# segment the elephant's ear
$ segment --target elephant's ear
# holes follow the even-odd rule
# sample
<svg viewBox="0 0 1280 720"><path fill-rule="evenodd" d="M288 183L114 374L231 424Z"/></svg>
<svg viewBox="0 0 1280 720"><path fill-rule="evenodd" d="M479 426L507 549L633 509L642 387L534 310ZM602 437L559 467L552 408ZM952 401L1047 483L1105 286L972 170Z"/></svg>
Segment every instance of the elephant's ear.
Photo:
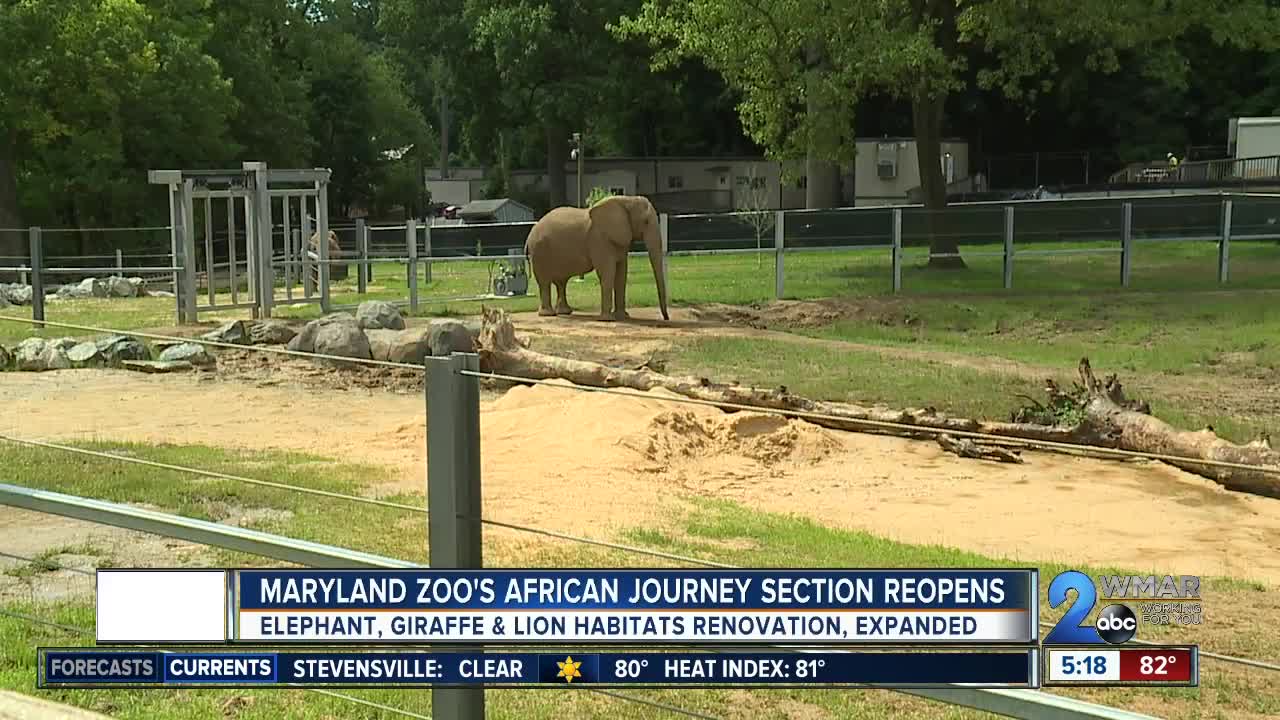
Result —
<svg viewBox="0 0 1280 720"><path fill-rule="evenodd" d="M615 196L605 199L590 207L588 211L593 232L598 233L606 238L610 244L622 249L629 249L633 239L631 215L626 204L623 199Z"/></svg>

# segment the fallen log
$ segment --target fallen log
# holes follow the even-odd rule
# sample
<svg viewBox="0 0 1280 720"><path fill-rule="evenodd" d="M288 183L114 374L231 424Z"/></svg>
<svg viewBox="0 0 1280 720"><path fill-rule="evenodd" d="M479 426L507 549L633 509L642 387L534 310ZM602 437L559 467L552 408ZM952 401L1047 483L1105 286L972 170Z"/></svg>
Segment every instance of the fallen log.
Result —
<svg viewBox="0 0 1280 720"><path fill-rule="evenodd" d="M944 433L936 438L938 445L944 450L963 458L992 460L999 462L1019 464L1024 462L1017 450L996 446L981 444L967 438L956 438Z"/></svg>
<svg viewBox="0 0 1280 720"><path fill-rule="evenodd" d="M483 320L477 344L482 371L532 380L563 379L578 385L603 388L627 388L645 392L657 388L729 409L754 408L802 413L807 421L829 428L916 438L936 438L941 432L976 433L1014 440L1030 440L1174 455L1185 459L1172 464L1215 481L1230 489L1280 498L1280 474L1268 473L1266 467L1280 472L1280 456L1262 444L1235 445L1212 434L1182 432L1143 412L1146 407L1123 399L1119 383L1110 377L1107 383L1088 382L1070 398L1049 381L1050 404L1069 405L1074 401L1079 412L1071 424L1015 421L1003 422L951 417L931 407L898 409L814 400L793 394L784 386L771 390L711 381L706 378L672 376L654 371L649 363L634 369L615 368L596 363L534 352L518 339L508 314L500 308L483 308ZM1235 462L1260 468L1244 470L1206 466L1195 459ZM1082 376L1089 363L1082 361Z"/></svg>

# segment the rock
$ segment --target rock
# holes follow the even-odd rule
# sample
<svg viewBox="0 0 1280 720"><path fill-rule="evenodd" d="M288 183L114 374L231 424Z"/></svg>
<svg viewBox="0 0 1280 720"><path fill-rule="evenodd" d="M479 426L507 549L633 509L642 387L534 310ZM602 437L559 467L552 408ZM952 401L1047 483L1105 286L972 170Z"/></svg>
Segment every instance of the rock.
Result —
<svg viewBox="0 0 1280 720"><path fill-rule="evenodd" d="M109 337L98 341L97 345L102 354L106 363L113 366L119 365L125 361L145 361L151 359L151 354L147 346L136 339L128 336L120 335Z"/></svg>
<svg viewBox="0 0 1280 720"><path fill-rule="evenodd" d="M16 350L15 357L15 363L18 370L29 371L41 371L65 369L69 369L71 364L66 351L61 344L48 342L42 338L28 338L20 343Z"/></svg>
<svg viewBox="0 0 1280 720"><path fill-rule="evenodd" d="M435 356L446 356L453 352L474 352L475 344L472 335L464 323L454 320L435 320L430 324L428 339L431 354Z"/></svg>
<svg viewBox="0 0 1280 720"><path fill-rule="evenodd" d="M369 341L372 357L377 360L408 363L422 365L426 357L431 355L428 329L417 328L398 331L394 330L366 330L365 333Z"/></svg>
<svg viewBox="0 0 1280 720"><path fill-rule="evenodd" d="M6 293L7 298L12 304L19 305L30 305L33 293L30 286L15 284L11 284Z"/></svg>
<svg viewBox="0 0 1280 720"><path fill-rule="evenodd" d="M95 297L102 298L108 296L108 290L107 283L98 278L86 278L78 284L78 289L75 293L77 297Z"/></svg>
<svg viewBox="0 0 1280 720"><path fill-rule="evenodd" d="M129 280L122 277L112 276L105 281L106 289L110 297L134 297L136 294L136 288Z"/></svg>
<svg viewBox="0 0 1280 720"><path fill-rule="evenodd" d="M249 329L248 325L242 320L235 320L201 336L201 339L217 342L241 345L247 345L251 344Z"/></svg>
<svg viewBox="0 0 1280 720"><path fill-rule="evenodd" d="M40 359L47 344L46 339L33 337L21 341L14 350L14 361L17 369L23 371L37 371L43 369L40 364Z"/></svg>
<svg viewBox="0 0 1280 720"><path fill-rule="evenodd" d="M288 342L287 349L291 351L304 352L315 352L315 337L320 328L328 324L339 323L350 324L360 330L355 318L350 313L335 313L307 323L299 333Z"/></svg>
<svg viewBox="0 0 1280 720"><path fill-rule="evenodd" d="M54 340L50 340L49 344L57 346L64 350L68 351L80 343L75 338L66 337L56 339Z"/></svg>
<svg viewBox="0 0 1280 720"><path fill-rule="evenodd" d="M169 291L155 290L146 291L147 296L152 297L156 297L171 298L175 297L174 293Z"/></svg>
<svg viewBox="0 0 1280 720"><path fill-rule="evenodd" d="M216 359L208 352L204 346L194 343L183 343L166 348L160 353L158 360L162 362L186 362L196 366L216 365Z"/></svg>
<svg viewBox="0 0 1280 720"><path fill-rule="evenodd" d="M356 312L356 318L361 329L380 329L401 330L406 327L402 316L394 304L384 301L367 301L360 304Z"/></svg>
<svg viewBox="0 0 1280 720"><path fill-rule="evenodd" d="M132 370L149 373L164 373L182 371L188 371L195 368L190 362L180 361L125 360L121 364L124 369Z"/></svg>
<svg viewBox="0 0 1280 720"><path fill-rule="evenodd" d="M353 319L326 322L322 319L314 334L313 341L313 353L353 358L368 359L372 357L368 338ZM324 360L328 364L340 367L349 366L349 363L333 360Z"/></svg>
<svg viewBox="0 0 1280 720"><path fill-rule="evenodd" d="M87 341L75 345L67 351L67 355L73 367L79 368L94 367L104 364L105 360L103 353L96 343L92 341Z"/></svg>
<svg viewBox="0 0 1280 720"><path fill-rule="evenodd" d="M10 303L7 298L5 293L0 292L0 309L6 308L10 306Z"/></svg>
<svg viewBox="0 0 1280 720"><path fill-rule="evenodd" d="M13 356L4 346L0 345L0 372L9 369L13 363Z"/></svg>
<svg viewBox="0 0 1280 720"><path fill-rule="evenodd" d="M64 285L59 287L58 287L54 294L46 296L46 299L53 297L60 299L66 299L78 297L78 286L74 285Z"/></svg>
<svg viewBox="0 0 1280 720"><path fill-rule="evenodd" d="M131 277L126 279L132 289L132 297L145 297L147 293L144 286L146 282L140 277Z"/></svg>
<svg viewBox="0 0 1280 720"><path fill-rule="evenodd" d="M249 329L250 344L257 345L272 345L287 344L298 334L296 330L283 321L277 320L265 320L253 323Z"/></svg>

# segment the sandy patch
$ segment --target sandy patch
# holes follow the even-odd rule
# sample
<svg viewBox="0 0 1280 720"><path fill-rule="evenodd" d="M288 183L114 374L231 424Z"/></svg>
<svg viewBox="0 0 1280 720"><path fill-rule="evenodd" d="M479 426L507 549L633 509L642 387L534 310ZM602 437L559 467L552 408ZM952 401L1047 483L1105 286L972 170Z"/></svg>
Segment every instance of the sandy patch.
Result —
<svg viewBox="0 0 1280 720"><path fill-rule="evenodd" d="M686 494L732 499L762 510L797 513L836 527L857 528L907 542L934 543L1027 561L1058 560L1180 573L1223 574L1280 584L1280 501L1227 492L1207 480L1154 463L1122 463L1026 452L1026 464L1017 466L958 459L925 442L840 432L752 413L727 415L715 409L678 403L667 393L604 394L546 385L517 388L481 406L485 513L493 519L603 538L617 528L641 526L669 518L668 506ZM300 450L344 460L368 462L391 468L397 488L420 490L424 485L425 415L422 397L353 389L335 394L297 385L245 386L221 379L199 381L193 376L148 376L108 371L0 374L0 404L7 409L0 428L19 437L115 439Z"/></svg>

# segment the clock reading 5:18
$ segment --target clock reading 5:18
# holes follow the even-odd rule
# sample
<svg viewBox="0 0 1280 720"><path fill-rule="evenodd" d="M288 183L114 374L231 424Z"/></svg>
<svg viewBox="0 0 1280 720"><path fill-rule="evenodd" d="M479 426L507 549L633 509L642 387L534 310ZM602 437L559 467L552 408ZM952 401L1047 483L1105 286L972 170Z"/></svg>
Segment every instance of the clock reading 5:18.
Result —
<svg viewBox="0 0 1280 720"><path fill-rule="evenodd" d="M1092 681L1097 682L1114 681L1119 679L1120 672L1119 651L1114 651L1082 650L1050 650L1049 681L1087 682Z"/></svg>

